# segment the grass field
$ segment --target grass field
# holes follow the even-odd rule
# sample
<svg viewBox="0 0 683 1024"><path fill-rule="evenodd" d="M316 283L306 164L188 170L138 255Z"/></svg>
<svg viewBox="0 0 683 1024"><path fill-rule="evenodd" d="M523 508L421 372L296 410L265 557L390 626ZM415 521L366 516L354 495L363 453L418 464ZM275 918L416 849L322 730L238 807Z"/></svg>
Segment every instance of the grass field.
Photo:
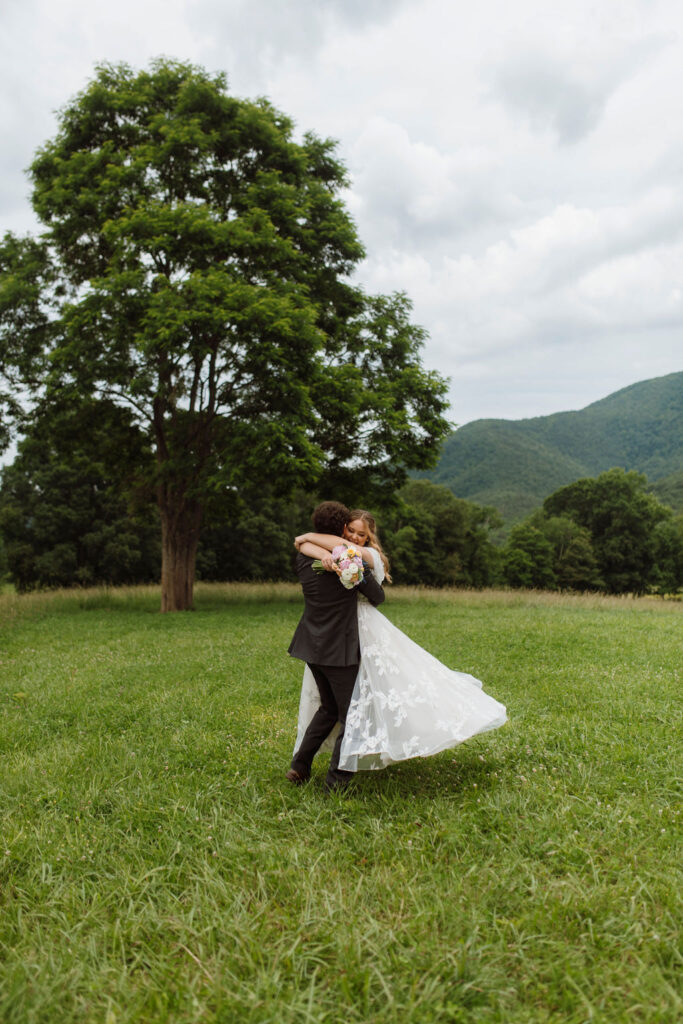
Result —
<svg viewBox="0 0 683 1024"><path fill-rule="evenodd" d="M324 794L322 759L309 786L296 790L284 780L295 732L301 666L285 654L302 606L295 586L201 585L195 613L161 616L156 589L0 596L0 1020L5 1024L193 1022L418 1024L436 1022L672 1022L680 1016L680 778L683 605L647 600L564 597L537 594L391 591L382 611L448 665L481 677L488 692L508 705L507 726L436 757L359 775L343 797Z"/></svg>

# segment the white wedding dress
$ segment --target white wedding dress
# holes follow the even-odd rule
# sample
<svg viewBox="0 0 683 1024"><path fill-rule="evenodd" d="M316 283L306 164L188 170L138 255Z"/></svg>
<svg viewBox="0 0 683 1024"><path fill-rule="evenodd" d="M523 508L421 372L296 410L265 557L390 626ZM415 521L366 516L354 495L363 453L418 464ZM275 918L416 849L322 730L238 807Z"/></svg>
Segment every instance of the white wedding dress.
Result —
<svg viewBox="0 0 683 1024"><path fill-rule="evenodd" d="M506 707L482 691L482 683L471 675L449 669L398 629L376 608L359 594L358 615L361 663L348 713L338 767L350 771L380 769L392 763L414 757L425 757L455 746L479 733L497 728L506 722ZM306 729L320 704L318 689L310 669L306 665L302 685L295 751L299 749ZM374 576L380 584L385 576L379 553L370 548L374 562ZM338 730L338 724L320 749L332 750Z"/></svg>

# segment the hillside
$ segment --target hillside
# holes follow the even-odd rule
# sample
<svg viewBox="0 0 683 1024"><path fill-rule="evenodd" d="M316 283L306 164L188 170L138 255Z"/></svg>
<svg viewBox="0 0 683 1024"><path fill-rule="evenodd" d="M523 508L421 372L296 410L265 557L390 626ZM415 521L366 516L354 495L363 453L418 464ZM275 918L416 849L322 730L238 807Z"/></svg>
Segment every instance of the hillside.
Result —
<svg viewBox="0 0 683 1024"><path fill-rule="evenodd" d="M653 483L652 490L659 500L673 508L678 512L683 513L683 471L672 474Z"/></svg>
<svg viewBox="0 0 683 1024"><path fill-rule="evenodd" d="M634 384L580 410L516 421L494 419L473 421L454 432L446 441L437 467L427 475L433 481L448 486L457 496L498 508L508 524L524 517L556 489L583 476L594 476L614 466L645 473L662 500L679 507L682 498L683 450L683 372ZM656 488L661 480L661 494Z"/></svg>

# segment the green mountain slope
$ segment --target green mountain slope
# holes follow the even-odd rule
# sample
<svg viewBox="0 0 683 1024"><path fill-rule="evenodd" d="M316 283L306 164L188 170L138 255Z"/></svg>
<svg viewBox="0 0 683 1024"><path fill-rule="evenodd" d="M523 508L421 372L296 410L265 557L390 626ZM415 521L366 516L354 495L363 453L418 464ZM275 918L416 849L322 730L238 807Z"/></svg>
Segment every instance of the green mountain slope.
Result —
<svg viewBox="0 0 683 1024"><path fill-rule="evenodd" d="M508 523L516 521L541 504L543 499L559 487L583 476L594 476L614 466L645 472L651 482L667 479L666 492L671 491L673 505L679 494L678 474L683 473L683 372L631 385L581 410L517 421L501 420L481 420L469 423L456 431L446 440L438 466L426 476L448 486L457 496L498 508Z"/></svg>
<svg viewBox="0 0 683 1024"><path fill-rule="evenodd" d="M670 506L677 512L683 514L683 470L656 481L651 488L653 492L661 502Z"/></svg>

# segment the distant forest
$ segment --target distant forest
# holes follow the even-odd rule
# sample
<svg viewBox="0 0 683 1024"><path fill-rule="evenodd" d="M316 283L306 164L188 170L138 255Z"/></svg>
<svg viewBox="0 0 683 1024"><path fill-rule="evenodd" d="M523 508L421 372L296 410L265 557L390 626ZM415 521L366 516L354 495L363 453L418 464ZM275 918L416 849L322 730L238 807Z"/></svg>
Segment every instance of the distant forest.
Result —
<svg viewBox="0 0 683 1024"><path fill-rule="evenodd" d="M671 473L660 481L662 502L643 473L613 467L597 475L579 477L543 496L528 516L510 527L501 542L504 521L498 509L455 495L449 487L426 479L411 479L395 493L376 495L373 504L395 583L436 587L453 586L479 588L494 586L617 593L674 595L683 591L683 518L679 504L682 474ZM35 588L158 582L161 564L158 512L144 478L134 469L151 457L139 436L105 403L50 412L50 422L37 421L21 443L14 463L3 470L0 488L0 577L24 592ZM301 490L286 499L262 484L259 488L224 491L211 502L196 557L199 580L293 580L293 536L310 528L310 513L318 500L332 496ZM357 505L359 482L352 481L353 490L333 495Z"/></svg>

